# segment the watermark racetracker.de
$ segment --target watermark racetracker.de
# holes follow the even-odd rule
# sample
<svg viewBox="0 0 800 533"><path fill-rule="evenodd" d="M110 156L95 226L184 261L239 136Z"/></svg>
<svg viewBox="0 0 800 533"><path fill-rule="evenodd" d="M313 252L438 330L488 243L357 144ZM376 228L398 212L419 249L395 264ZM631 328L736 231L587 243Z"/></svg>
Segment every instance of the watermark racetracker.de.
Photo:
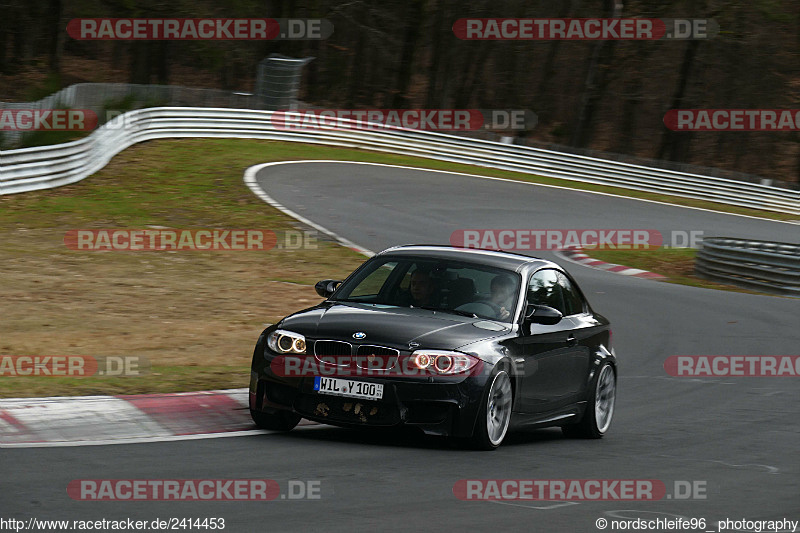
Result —
<svg viewBox="0 0 800 533"><path fill-rule="evenodd" d="M262 501L285 500L318 500L323 498L321 480L287 480L284 484L272 479L78 479L68 482L67 493L72 500L88 501Z"/></svg>
<svg viewBox="0 0 800 533"><path fill-rule="evenodd" d="M323 40L328 38L335 32L332 22L326 19L298 18L287 19L257 18L81 18L70 20L67 26L67 32L70 37L77 40Z"/></svg>
<svg viewBox="0 0 800 533"><path fill-rule="evenodd" d="M5 109L0 111L0 131L90 131L98 126L98 115L90 109Z"/></svg>
<svg viewBox="0 0 800 533"><path fill-rule="evenodd" d="M465 40L575 40L579 41L594 40L670 40L707 39L716 36L719 32L719 24L713 19L661 19L639 18L462 18L455 21L452 28L456 37Z"/></svg>
<svg viewBox="0 0 800 533"><path fill-rule="evenodd" d="M663 365L667 374L674 377L800 377L800 356L780 355L696 355L692 356L682 355L674 355L667 358Z"/></svg>
<svg viewBox="0 0 800 533"><path fill-rule="evenodd" d="M41 376L62 377L87 377L91 376L120 377L139 376L150 372L150 363L148 359L142 356L97 356L75 355L0 355L0 377L37 377Z"/></svg>
<svg viewBox="0 0 800 533"><path fill-rule="evenodd" d="M270 118L271 125L279 130L286 131L330 129L381 130L390 129L409 129L425 131L475 131L480 129L527 131L535 128L538 118L533 111L525 109L299 109L288 111L275 111Z"/></svg>
<svg viewBox="0 0 800 533"><path fill-rule="evenodd" d="M244 251L297 250L318 249L317 231L246 229L126 229L117 229L73 229L66 232L63 241L68 249L78 251Z"/></svg>
<svg viewBox="0 0 800 533"><path fill-rule="evenodd" d="M495 501L642 501L707 499L707 482L702 480L675 480L669 488L665 481L654 479L463 479L456 482L453 487L453 493L459 500L472 501L490 500Z"/></svg>
<svg viewBox="0 0 800 533"><path fill-rule="evenodd" d="M450 245L466 248L512 251L588 249L655 250L662 248L700 248L704 234L703 230L675 230L665 233L652 229L612 229L590 228L562 229L514 228L501 229L471 228L455 230L450 237Z"/></svg>
<svg viewBox="0 0 800 533"><path fill-rule="evenodd" d="M674 131L693 131L758 132L779 132L800 131L800 109L672 109L665 114L663 120L666 127Z"/></svg>

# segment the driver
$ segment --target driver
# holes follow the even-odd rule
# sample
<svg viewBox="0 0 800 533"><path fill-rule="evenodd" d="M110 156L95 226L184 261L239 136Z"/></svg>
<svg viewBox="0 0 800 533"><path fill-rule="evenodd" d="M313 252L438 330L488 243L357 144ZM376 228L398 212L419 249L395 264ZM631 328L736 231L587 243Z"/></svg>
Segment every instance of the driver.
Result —
<svg viewBox="0 0 800 533"><path fill-rule="evenodd" d="M506 319L511 315L515 283L510 276L502 274L493 278L490 285L491 294L488 301L496 309L497 319Z"/></svg>
<svg viewBox="0 0 800 533"><path fill-rule="evenodd" d="M412 299L411 304L415 306L429 306L434 305L433 300L434 285L429 272L424 270L417 269L412 274L410 282L410 292Z"/></svg>

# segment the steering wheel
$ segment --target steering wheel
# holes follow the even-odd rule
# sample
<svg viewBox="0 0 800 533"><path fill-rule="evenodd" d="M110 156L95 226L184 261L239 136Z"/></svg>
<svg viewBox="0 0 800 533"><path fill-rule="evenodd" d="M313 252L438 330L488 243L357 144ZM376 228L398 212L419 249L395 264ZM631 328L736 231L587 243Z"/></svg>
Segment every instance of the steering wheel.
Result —
<svg viewBox="0 0 800 533"><path fill-rule="evenodd" d="M494 313L495 317L499 318L501 313L501 306L493 302L489 301L483 301L480 303L482 303L492 308L492 309Z"/></svg>
<svg viewBox="0 0 800 533"><path fill-rule="evenodd" d="M497 318L499 318L501 311L501 307L489 301L478 301L476 302L470 302L457 307L456 310L460 311L471 312L477 315L490 316Z"/></svg>

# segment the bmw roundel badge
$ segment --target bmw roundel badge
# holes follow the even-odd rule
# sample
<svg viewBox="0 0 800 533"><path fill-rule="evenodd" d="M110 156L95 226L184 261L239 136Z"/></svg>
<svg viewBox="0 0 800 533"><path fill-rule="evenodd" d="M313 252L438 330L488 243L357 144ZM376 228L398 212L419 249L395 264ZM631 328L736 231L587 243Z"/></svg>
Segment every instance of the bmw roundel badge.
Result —
<svg viewBox="0 0 800 533"><path fill-rule="evenodd" d="M353 333L352 337L355 339L363 339L367 337L366 333L360 331L358 332Z"/></svg>

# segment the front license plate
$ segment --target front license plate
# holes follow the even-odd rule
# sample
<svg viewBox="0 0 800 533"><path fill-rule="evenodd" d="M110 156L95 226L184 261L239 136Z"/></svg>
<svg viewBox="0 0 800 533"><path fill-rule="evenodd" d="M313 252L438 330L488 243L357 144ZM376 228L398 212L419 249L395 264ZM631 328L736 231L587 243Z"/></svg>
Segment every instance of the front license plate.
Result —
<svg viewBox="0 0 800 533"><path fill-rule="evenodd" d="M356 381L317 376L314 379L314 390L322 394L341 396L348 397L371 400L380 400L383 396L383 384Z"/></svg>

